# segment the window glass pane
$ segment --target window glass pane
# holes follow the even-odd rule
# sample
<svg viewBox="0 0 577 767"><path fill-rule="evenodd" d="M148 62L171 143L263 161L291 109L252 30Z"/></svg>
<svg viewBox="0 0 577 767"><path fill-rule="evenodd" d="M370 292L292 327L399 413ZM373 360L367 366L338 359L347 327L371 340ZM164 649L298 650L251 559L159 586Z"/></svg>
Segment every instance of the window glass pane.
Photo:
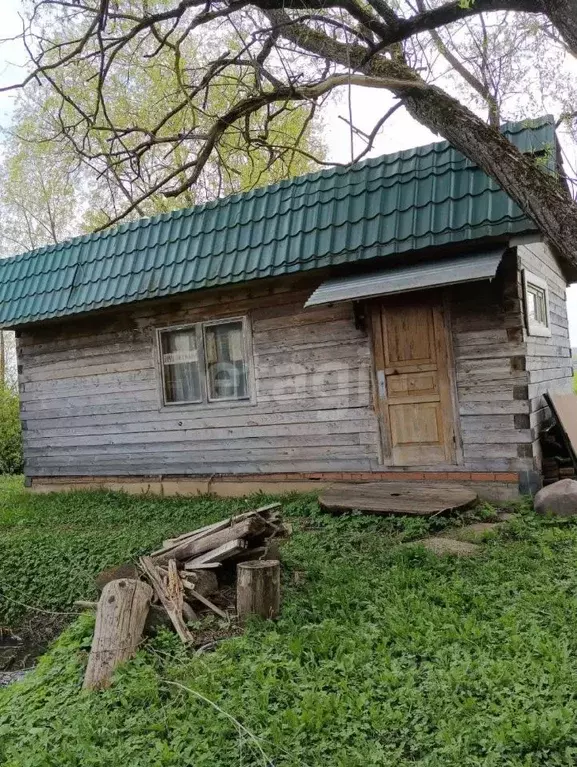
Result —
<svg viewBox="0 0 577 767"><path fill-rule="evenodd" d="M531 289L529 285L527 288L527 309L528 317L530 321L535 321L536 317L536 304L535 306L536 299L535 295Z"/></svg>
<svg viewBox="0 0 577 767"><path fill-rule="evenodd" d="M162 358L164 374L164 393L166 402L194 402L202 399L200 381L198 334L195 327L183 330L164 332L161 335Z"/></svg>
<svg viewBox="0 0 577 767"><path fill-rule="evenodd" d="M538 323L547 326L546 294L544 289L528 283L527 288L527 293L528 315L530 320Z"/></svg>
<svg viewBox="0 0 577 767"><path fill-rule="evenodd" d="M243 322L238 321L205 326L205 348L209 399L213 400L226 399L242 399L248 397L247 367L245 357L243 331Z"/></svg>

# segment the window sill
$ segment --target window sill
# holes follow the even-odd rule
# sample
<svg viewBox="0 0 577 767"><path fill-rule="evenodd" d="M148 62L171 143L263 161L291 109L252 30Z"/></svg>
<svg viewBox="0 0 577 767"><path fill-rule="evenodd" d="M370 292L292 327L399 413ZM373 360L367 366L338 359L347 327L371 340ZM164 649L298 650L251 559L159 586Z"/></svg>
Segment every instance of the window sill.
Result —
<svg viewBox="0 0 577 767"><path fill-rule="evenodd" d="M528 335L535 337L551 337L552 333L551 334L551 329L545 326L537 325L529 325L528 330Z"/></svg>
<svg viewBox="0 0 577 767"><path fill-rule="evenodd" d="M184 409L191 410L195 409L208 411L211 410L224 410L229 408L246 407L252 407L258 404L256 399L247 398L239 400L226 400L207 402L160 403L159 411L167 410Z"/></svg>

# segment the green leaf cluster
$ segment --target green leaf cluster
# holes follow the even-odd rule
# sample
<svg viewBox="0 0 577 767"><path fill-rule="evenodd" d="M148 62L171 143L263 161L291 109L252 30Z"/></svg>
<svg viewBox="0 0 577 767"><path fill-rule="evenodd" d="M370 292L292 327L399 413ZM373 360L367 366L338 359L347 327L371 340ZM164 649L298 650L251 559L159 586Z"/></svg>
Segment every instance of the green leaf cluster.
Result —
<svg viewBox="0 0 577 767"><path fill-rule="evenodd" d="M0 384L0 474L19 474L23 468L22 437L19 410L19 402L17 393L8 386Z"/></svg>

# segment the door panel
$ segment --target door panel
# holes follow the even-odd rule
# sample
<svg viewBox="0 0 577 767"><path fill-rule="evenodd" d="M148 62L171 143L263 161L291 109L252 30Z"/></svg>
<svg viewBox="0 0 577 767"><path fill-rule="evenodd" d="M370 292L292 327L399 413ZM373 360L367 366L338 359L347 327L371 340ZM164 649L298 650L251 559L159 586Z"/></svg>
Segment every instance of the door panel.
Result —
<svg viewBox="0 0 577 767"><path fill-rule="evenodd" d="M446 332L442 307L438 295L421 294L399 299L382 300L374 304L372 314L374 357L378 385L377 404L382 420L383 452L394 465L416 465L447 464L455 462L454 423L446 343Z"/></svg>

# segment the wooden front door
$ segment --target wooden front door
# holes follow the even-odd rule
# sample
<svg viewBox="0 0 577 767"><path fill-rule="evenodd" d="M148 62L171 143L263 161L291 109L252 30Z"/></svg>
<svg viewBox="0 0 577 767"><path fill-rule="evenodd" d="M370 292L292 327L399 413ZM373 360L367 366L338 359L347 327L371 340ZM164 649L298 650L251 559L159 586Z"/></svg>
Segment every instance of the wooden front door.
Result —
<svg viewBox="0 0 577 767"><path fill-rule="evenodd" d="M376 388L376 406L381 419L384 463L399 466L449 464L455 463L454 417L449 374L449 360L444 313L440 297L436 294L423 293L379 300L373 304L372 317Z"/></svg>

